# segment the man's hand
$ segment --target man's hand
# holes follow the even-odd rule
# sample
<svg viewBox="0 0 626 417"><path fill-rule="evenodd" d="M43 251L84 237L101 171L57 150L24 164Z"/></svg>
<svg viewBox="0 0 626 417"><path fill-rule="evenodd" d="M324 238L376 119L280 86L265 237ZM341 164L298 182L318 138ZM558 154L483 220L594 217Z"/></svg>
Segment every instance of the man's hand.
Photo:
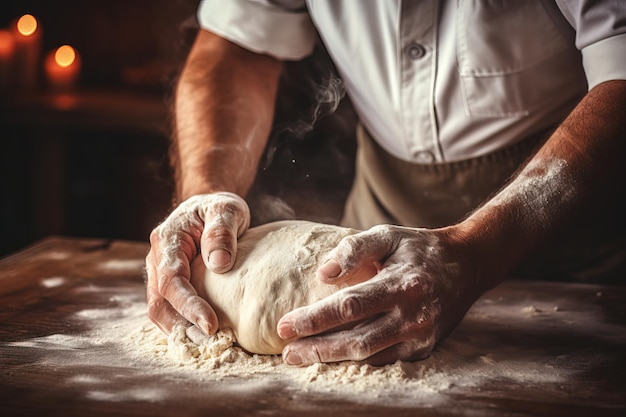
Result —
<svg viewBox="0 0 626 417"><path fill-rule="evenodd" d="M450 228L436 230L414 229L386 225L373 227L369 230L346 238L328 255L327 260L318 270L318 278L327 283L353 282L354 273L365 265L375 263L381 265L378 274L370 279L346 288L312 305L299 308L285 315L278 324L278 333L283 339L302 338L287 345L282 352L285 363L296 365L347 360L363 360L376 365L392 363L398 360L417 360L428 356L438 340L451 330L463 317L471 305L480 295L473 285L476 273L469 250L466 244L449 232Z"/></svg>
<svg viewBox="0 0 626 417"><path fill-rule="evenodd" d="M237 239L249 228L250 214L248 206L242 198L232 193L214 193L194 196L181 203L162 224L153 230L150 237L151 247L146 259L148 313L151 320L165 333L170 333L175 325L189 326L193 323L207 334L213 334L218 328L218 320L216 314L207 301L200 297L190 283L191 263L199 251L208 269L218 272L225 272L231 269L234 263L237 249Z"/></svg>

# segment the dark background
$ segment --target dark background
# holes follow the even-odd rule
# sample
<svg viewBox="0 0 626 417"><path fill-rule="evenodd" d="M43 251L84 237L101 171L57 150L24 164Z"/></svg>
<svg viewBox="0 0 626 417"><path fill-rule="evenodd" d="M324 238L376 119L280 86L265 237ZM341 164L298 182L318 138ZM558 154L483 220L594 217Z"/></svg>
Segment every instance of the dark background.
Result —
<svg viewBox="0 0 626 417"><path fill-rule="evenodd" d="M139 240L147 241L150 231L171 209L173 182L167 154L170 134L169 109L173 86L196 31L195 16L198 0L144 0L89 2L73 0L49 1L22 0L3 3L0 13L0 28L6 28L19 16L29 12L39 20L42 31L42 56L64 43L74 46L82 58L82 69L78 86L72 93L60 95L50 91L41 71L35 91L25 92L13 86L0 92L0 257L46 236L53 235ZM321 45L312 57L300 63L288 63L281 82L274 129L250 199L255 224L288 216L274 209L286 202L296 218L335 223L340 219L343 203L353 174L354 128L355 118L348 100L344 98L338 111L324 117L312 128L309 124L317 104L316 94L334 72ZM322 113L329 113L331 105L321 107Z"/></svg>

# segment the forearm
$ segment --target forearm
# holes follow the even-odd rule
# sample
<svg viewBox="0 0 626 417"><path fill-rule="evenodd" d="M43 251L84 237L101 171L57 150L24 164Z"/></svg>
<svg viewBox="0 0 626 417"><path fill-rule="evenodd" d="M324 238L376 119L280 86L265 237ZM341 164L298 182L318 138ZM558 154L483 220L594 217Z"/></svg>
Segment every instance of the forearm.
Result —
<svg viewBox="0 0 626 417"><path fill-rule="evenodd" d="M570 225L594 215L601 215L602 208L607 206L618 190L622 190L626 187L622 160L626 146L626 81L613 81L599 85L589 92L569 116L509 185L462 223L452 228L474 249L479 287L485 290L498 283L521 261L546 242L556 237Z"/></svg>
<svg viewBox="0 0 626 417"><path fill-rule="evenodd" d="M175 132L172 150L176 181L176 197L179 202L193 195L221 191L229 191L244 196L251 186L272 125L276 92L282 64L273 58L249 52L208 32L200 30L188 58L177 86L175 100Z"/></svg>

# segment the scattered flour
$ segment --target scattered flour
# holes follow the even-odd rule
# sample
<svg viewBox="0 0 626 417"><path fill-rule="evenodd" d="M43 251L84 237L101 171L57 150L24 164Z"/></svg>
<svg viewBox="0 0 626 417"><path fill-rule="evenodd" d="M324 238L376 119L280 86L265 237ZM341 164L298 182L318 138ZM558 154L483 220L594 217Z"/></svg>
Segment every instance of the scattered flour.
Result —
<svg viewBox="0 0 626 417"><path fill-rule="evenodd" d="M96 390L87 392L87 397L94 400L118 402L127 401L141 401L156 402L161 401L167 398L169 392L165 389L151 388L137 388L135 389L127 390L122 393L115 391L104 391Z"/></svg>
<svg viewBox="0 0 626 417"><path fill-rule="evenodd" d="M69 252L53 251L44 251L46 252L39 253L35 255L36 257L40 259L51 260L64 260L69 259L71 254Z"/></svg>
<svg viewBox="0 0 626 417"><path fill-rule="evenodd" d="M46 288L53 288L61 286L65 284L66 283L66 279L62 277L48 277L50 278L46 278L41 281L41 285L45 287Z"/></svg>
<svg viewBox="0 0 626 417"><path fill-rule="evenodd" d="M75 313L71 320L88 329L77 334L54 334L8 344L41 350L40 361L43 366L77 369L64 382L72 386L83 385L90 399L105 401L158 401L166 398L167 390L162 384L169 380L195 381L202 386L211 386L212 392L256 390L262 387L286 386L291 392L309 393L354 400L362 404L370 404L436 406L455 393L488 389L504 383L510 386L536 386L541 392L556 390L574 374L585 370L585 365L570 346L545 348L540 332L554 332L554 325L601 337L616 337L616 325L603 322L599 312L577 310L563 301L561 310L555 311L552 304L534 300L516 304L506 299L482 299L470 311L461 326L435 350L430 358L417 362L399 362L381 368L355 362L331 364L316 364L305 368L286 366L279 355L250 355L235 345L232 332L225 330L199 343L194 343L183 328L176 329L168 338L147 319L144 293L114 286L100 287L93 285L89 291L102 293L108 302L105 308L84 309ZM136 377L139 382L133 387L118 388L114 380L104 380L106 374L98 371L100 365L119 369L124 378Z"/></svg>
<svg viewBox="0 0 626 417"><path fill-rule="evenodd" d="M120 272L129 271L135 273L138 269L142 269L144 267L145 261L140 259L115 259L111 260L105 261L98 264L98 268L105 271L110 272Z"/></svg>
<svg viewBox="0 0 626 417"><path fill-rule="evenodd" d="M523 307L521 310L522 313L530 315L537 314L539 314L543 312L543 310L532 305L528 305L530 306Z"/></svg>
<svg viewBox="0 0 626 417"><path fill-rule="evenodd" d="M376 367L356 362L346 362L335 364L315 364L305 368L286 366L279 355L250 355L235 345L232 331L221 331L205 343L200 345L193 343L182 328L176 329L168 338L146 319L139 327L130 326L126 329L131 331L117 341L124 346L127 354L147 360L152 369L183 371L196 378L220 380L231 377L249 377L260 374L269 379L289 379L301 388L331 391L343 388L348 391L407 392L418 396L422 394L436 394L455 386L473 387L490 378L510 377L524 381L535 378L546 380L546 372L540 365L535 369L516 369L511 374L507 368L484 367L484 361L474 358L469 360L463 355L454 355L465 348L458 344L453 352L436 353L426 361L412 363L400 362L383 367ZM143 304L133 313L136 318L143 317ZM551 373L553 379L560 379L558 375Z"/></svg>

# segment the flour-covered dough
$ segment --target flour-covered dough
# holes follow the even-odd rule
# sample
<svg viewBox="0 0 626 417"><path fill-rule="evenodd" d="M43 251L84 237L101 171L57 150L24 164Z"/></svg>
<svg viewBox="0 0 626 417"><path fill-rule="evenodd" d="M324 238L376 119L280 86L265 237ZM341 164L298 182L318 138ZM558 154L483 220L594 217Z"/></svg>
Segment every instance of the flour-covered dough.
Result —
<svg viewBox="0 0 626 417"><path fill-rule="evenodd" d="M337 291L341 287L320 282L315 276L316 270L326 254L337 245L342 238L357 232L353 229L304 221L280 221L249 229L239 240L235 265L230 272L222 274L209 272L199 256L192 264L192 282L202 297L206 298L217 313L221 329L227 327L232 329L240 346L251 353L270 354L279 354L287 342L278 337L276 328L278 320L286 313L298 307L311 304Z"/></svg>

